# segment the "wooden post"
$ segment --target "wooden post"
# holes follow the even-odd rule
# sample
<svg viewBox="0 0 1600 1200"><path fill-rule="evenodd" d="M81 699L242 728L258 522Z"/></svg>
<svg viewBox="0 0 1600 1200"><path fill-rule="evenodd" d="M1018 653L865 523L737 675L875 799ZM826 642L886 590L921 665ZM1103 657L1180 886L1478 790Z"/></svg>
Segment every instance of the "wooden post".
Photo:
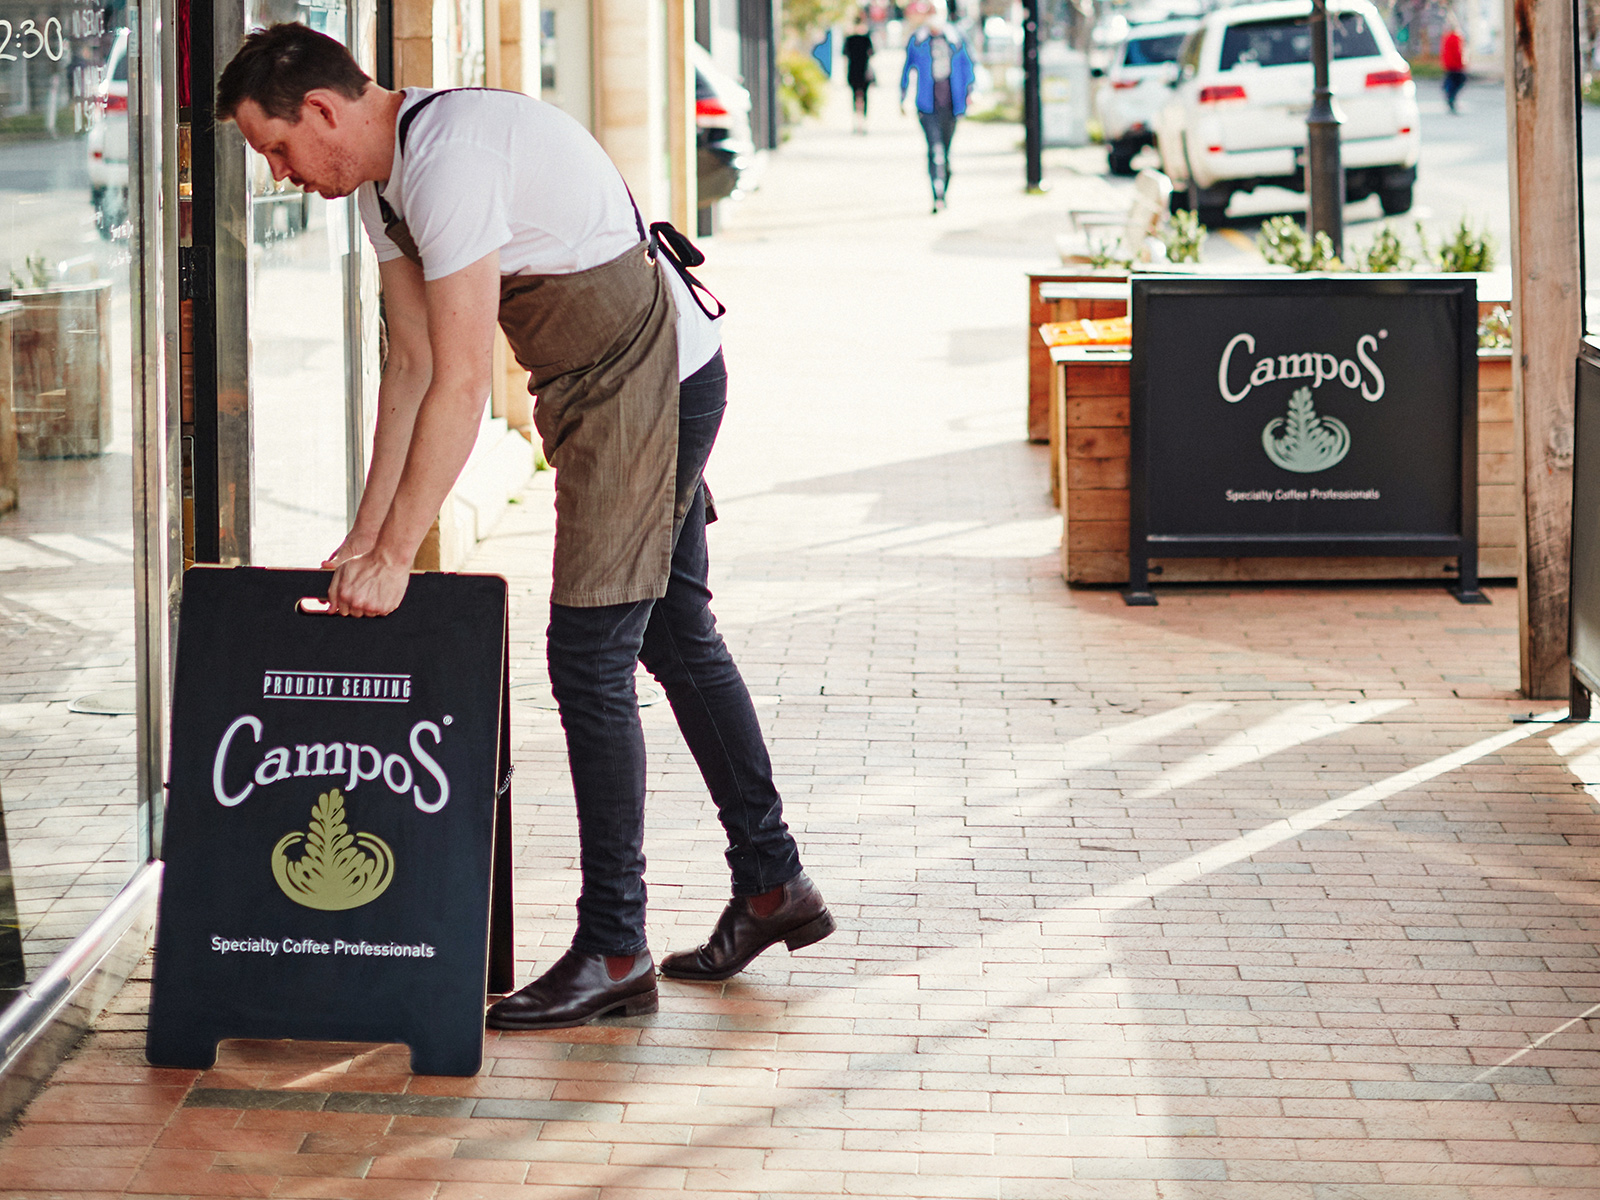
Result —
<svg viewBox="0 0 1600 1200"><path fill-rule="evenodd" d="M666 0L666 30L669 181L670 219L679 230L693 235L698 204L695 137L695 92L693 67L688 55L688 45L693 36L694 20L693 0Z"/></svg>
<svg viewBox="0 0 1600 1200"><path fill-rule="evenodd" d="M1506 0L1507 68L1512 103L1507 109L1514 289L1512 311L1514 396L1523 471L1522 569L1519 578L1521 687L1529 698L1558 699L1568 696L1568 588L1570 553L1575 368L1581 335L1583 294L1579 246L1574 7L1528 0Z"/></svg>

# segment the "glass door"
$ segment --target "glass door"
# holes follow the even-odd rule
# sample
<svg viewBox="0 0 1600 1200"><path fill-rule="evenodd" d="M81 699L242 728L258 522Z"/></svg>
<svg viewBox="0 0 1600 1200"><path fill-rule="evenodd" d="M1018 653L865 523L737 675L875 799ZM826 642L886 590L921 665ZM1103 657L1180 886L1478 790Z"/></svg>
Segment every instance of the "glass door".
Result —
<svg viewBox="0 0 1600 1200"><path fill-rule="evenodd" d="M334 551L346 533L350 516L350 475L361 456L352 452L351 430L361 428L349 411L356 398L349 331L351 256L359 229L351 198L329 201L284 182L275 183L266 160L247 150L251 240L249 248L249 354L252 497L250 562L258 566L313 568ZM300 22L349 45L351 16L345 0L247 0L246 29L287 21Z"/></svg>
<svg viewBox="0 0 1600 1200"><path fill-rule="evenodd" d="M0 741L8 750L0 759L0 998L8 999L81 932L142 862L137 689L140 683L135 576L135 421L146 400L135 366L143 308L139 254L138 173L148 159L153 126L129 86L156 58L140 41L138 9L122 0L101 5L49 0L0 0Z"/></svg>

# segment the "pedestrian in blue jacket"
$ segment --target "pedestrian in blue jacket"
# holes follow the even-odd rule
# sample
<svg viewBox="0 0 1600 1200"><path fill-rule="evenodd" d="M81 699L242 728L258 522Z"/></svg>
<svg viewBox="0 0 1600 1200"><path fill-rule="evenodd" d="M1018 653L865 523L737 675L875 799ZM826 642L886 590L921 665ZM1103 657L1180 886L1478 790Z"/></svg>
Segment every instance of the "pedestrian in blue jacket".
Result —
<svg viewBox="0 0 1600 1200"><path fill-rule="evenodd" d="M932 212L936 213L945 207L950 171L949 154L957 119L964 114L974 78L973 61L959 32L947 27L942 6L936 8L908 42L900 86L900 104L902 113L912 71L917 73L916 105L927 142L927 165L933 196Z"/></svg>

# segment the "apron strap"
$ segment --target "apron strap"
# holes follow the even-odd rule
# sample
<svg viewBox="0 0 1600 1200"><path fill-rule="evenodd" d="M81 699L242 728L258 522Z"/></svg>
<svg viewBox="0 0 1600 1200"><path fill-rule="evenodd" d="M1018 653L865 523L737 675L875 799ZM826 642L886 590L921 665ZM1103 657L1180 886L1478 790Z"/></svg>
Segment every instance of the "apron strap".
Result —
<svg viewBox="0 0 1600 1200"><path fill-rule="evenodd" d="M698 267L706 261L705 256L687 237L669 222L661 221L650 224L650 241L657 253L665 258L682 278L699 308L711 320L716 320L726 314L726 307L710 290L690 272L689 267ZM701 292L716 306L716 312L711 311L701 298Z"/></svg>
<svg viewBox="0 0 1600 1200"><path fill-rule="evenodd" d="M639 207L624 179L640 240L646 243L652 261L663 255L682 278L695 302L708 319L715 320L726 314L726 307L708 288L690 273L689 268L699 266L705 262L705 256L686 236L666 221L652 223L647 233ZM498 90L483 88L456 88L439 90L423 98L400 116L397 128L398 151L403 154L410 127L423 109L442 96L455 92ZM385 227L396 225L399 218L375 184L374 190ZM712 312L701 298L702 292L717 308Z"/></svg>
<svg viewBox="0 0 1600 1200"><path fill-rule="evenodd" d="M652 222L647 236L641 213L636 201L624 180L634 214L638 236L647 243L647 252L653 262L664 256L682 278L692 298L707 318L714 321L726 314L726 307L706 286L690 273L688 267L698 267L706 261L704 255L687 237L666 221ZM717 307L713 313L700 297L703 292Z"/></svg>
<svg viewBox="0 0 1600 1200"><path fill-rule="evenodd" d="M452 92L498 90L483 88L454 88L437 91L423 98L401 115L397 127L397 140L400 153L404 153L409 130L416 117L432 102ZM374 189L378 202L380 213L386 225L393 225L398 218L384 197L381 190L375 185Z"/></svg>

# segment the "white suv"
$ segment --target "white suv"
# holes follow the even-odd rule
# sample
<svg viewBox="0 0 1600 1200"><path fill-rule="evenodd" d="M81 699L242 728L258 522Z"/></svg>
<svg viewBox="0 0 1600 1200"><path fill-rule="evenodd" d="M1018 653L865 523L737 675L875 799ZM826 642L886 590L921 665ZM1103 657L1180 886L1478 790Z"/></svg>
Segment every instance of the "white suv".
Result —
<svg viewBox="0 0 1600 1200"><path fill-rule="evenodd" d="M1097 89L1096 107L1107 149L1109 171L1116 175L1134 175L1132 160L1143 147L1155 143L1154 118L1170 96L1169 86L1177 74L1176 59L1185 39L1199 24L1193 19L1134 25L1114 51Z"/></svg>
<svg viewBox="0 0 1600 1200"><path fill-rule="evenodd" d="M1185 207L1194 204L1206 225L1222 223L1231 194L1266 184L1305 191L1304 150L1312 87L1308 0L1281 0L1217 10L1208 15L1182 48L1170 98L1157 117L1157 142L1165 172L1174 180L1173 204ZM1328 0L1332 47L1331 84L1342 117L1341 136L1347 199L1354 203L1376 193L1386 214L1396 215L1410 210L1420 144L1418 111L1409 66L1396 50L1379 13L1368 0Z"/></svg>
<svg viewBox="0 0 1600 1200"><path fill-rule="evenodd" d="M87 166L97 229L103 239L111 240L128 218L128 162L129 156L128 87L129 67L128 52L129 30L122 27L116 31L111 50L94 91L87 140Z"/></svg>

